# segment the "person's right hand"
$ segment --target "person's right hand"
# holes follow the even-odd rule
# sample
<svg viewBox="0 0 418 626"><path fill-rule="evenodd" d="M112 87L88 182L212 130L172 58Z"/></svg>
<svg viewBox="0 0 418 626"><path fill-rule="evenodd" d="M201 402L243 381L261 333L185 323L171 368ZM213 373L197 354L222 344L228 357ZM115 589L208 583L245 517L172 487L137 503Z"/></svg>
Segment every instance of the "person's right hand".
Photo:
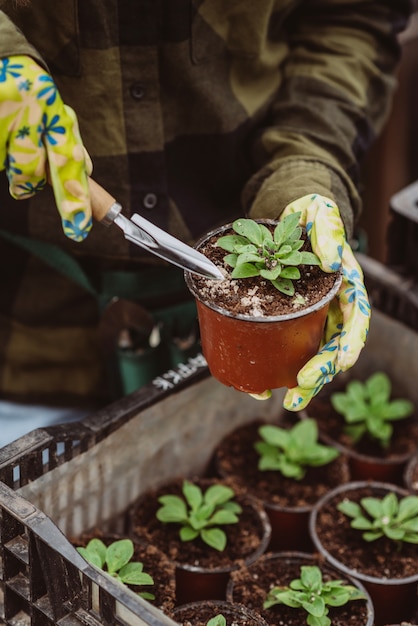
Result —
<svg viewBox="0 0 418 626"><path fill-rule="evenodd" d="M6 169L11 194L15 199L28 198L44 188L48 179L52 185L57 206L60 214L65 235L76 241L81 241L87 236L92 224L88 182L88 174L91 170L91 163L82 143L74 110L64 104L51 76L29 56L11 56L0 60L0 169Z"/></svg>

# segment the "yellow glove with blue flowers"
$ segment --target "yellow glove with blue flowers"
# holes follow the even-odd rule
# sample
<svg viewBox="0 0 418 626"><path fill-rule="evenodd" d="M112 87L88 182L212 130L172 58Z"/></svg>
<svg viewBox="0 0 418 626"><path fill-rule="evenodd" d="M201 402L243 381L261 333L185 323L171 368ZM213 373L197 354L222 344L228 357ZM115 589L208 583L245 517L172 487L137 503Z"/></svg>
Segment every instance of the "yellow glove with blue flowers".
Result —
<svg viewBox="0 0 418 626"><path fill-rule="evenodd" d="M5 169L8 177L10 193L15 199L28 198L44 188L48 177L52 185L56 202L66 236L76 241L84 240L91 228L92 222L89 196L88 175L91 170L91 163L82 143L74 111L63 103L52 77L29 56L11 56L0 60L0 169Z"/></svg>
<svg viewBox="0 0 418 626"><path fill-rule="evenodd" d="M368 331L371 311L363 279L363 274L345 237L345 232L338 208L333 201L315 194L298 199L287 206L281 217L294 212L301 212L300 224L305 227L313 250L320 260L322 269L326 272L333 272L342 267L343 279L338 293L330 305L323 340L320 350L297 374L298 386L288 390L285 396L283 406L289 411L297 411L305 407L318 392L340 372L349 369L356 361L365 343Z"/></svg>

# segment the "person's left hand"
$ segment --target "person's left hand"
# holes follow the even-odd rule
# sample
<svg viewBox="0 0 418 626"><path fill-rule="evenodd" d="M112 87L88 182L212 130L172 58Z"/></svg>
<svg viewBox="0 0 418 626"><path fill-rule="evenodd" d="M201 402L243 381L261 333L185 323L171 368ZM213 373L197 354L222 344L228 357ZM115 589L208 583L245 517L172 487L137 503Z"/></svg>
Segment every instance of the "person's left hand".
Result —
<svg viewBox="0 0 418 626"><path fill-rule="evenodd" d="M322 342L318 353L306 363L297 376L298 385L288 390L283 401L284 408L291 411L297 411L305 408L313 397L340 372L350 369L357 360L366 340L369 326L371 310L363 280L363 273L346 239L344 227L338 208L332 200L314 194L298 199L287 206L282 214L281 218L291 213L301 212L300 224L305 227L313 250L320 260L322 269L326 272L335 272L341 268L343 274L341 286L335 298L330 304ZM270 393L266 392L259 397L268 397Z"/></svg>

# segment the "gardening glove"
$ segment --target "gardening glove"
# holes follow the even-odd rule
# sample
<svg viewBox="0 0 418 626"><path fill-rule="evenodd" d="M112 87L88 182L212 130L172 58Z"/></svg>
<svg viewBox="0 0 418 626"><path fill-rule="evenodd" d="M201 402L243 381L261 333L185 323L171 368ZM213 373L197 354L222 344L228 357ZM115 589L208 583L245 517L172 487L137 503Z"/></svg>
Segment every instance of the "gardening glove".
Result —
<svg viewBox="0 0 418 626"><path fill-rule="evenodd" d="M363 280L363 274L346 239L344 227L336 204L331 200L315 194L306 196L293 202L287 206L281 217L294 212L301 212L300 224L305 227L314 253L319 257L322 269L326 272L335 272L341 268L343 274L341 286L336 296L330 303L323 339L320 350L297 374L298 386L288 390L285 396L283 405L287 410L296 411L304 408L326 383L331 382L339 372L347 370L354 365L365 343L368 331L371 310Z"/></svg>
<svg viewBox="0 0 418 626"><path fill-rule="evenodd" d="M0 60L0 158L0 169L5 169L9 182L10 194L16 199L28 198L44 188L49 179L52 185L57 206L60 214L65 235L76 241L84 240L91 228L92 222L88 185L88 175L91 171L91 162L85 150L80 137L77 120L74 111L63 103L52 77L29 56L11 56Z"/></svg>

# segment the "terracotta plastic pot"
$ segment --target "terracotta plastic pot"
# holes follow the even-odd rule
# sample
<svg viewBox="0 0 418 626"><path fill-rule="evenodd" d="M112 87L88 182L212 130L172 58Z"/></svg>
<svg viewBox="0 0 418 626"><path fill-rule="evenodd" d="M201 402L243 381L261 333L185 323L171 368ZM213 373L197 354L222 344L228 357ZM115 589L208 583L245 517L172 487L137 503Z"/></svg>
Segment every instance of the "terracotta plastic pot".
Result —
<svg viewBox="0 0 418 626"><path fill-rule="evenodd" d="M381 569L381 576L365 573L359 565L351 566L354 552L354 546L344 563L337 545L334 549L324 545L324 529L321 523L321 515L324 508L328 506L329 528L334 540L336 534L340 532L344 533L345 546L351 546L350 536L361 531L351 529L344 532L341 520L341 516L336 507L337 503L344 498L352 499L358 501L358 494L364 491L363 495L372 495L376 497L382 497L391 491L401 498L408 495L408 491L392 484L369 481L358 481L339 486L332 490L319 500L311 513L310 522L310 530L312 539L316 549L329 563L342 572L362 582L370 594L374 605L375 613L375 626L383 626L389 623L410 619L417 609L418 565L416 574L401 578L391 577L388 573L390 555L379 553L379 565ZM364 552L362 558L365 570L371 560L371 544L376 543L376 550L380 550L376 541L368 543L364 540ZM396 545L394 544L392 553L396 553ZM349 527L349 520L343 525ZM342 543L341 536L338 544Z"/></svg>
<svg viewBox="0 0 418 626"><path fill-rule="evenodd" d="M176 622L181 624L185 623L189 626L206 625L209 619L221 614L225 617L228 626L268 626L267 622L256 612L240 604L226 601L210 601L206 600L186 604L179 606L174 609L172 617Z"/></svg>
<svg viewBox="0 0 418 626"><path fill-rule="evenodd" d="M240 563L234 562L227 566L214 567L210 569L187 563L176 562L175 581L176 579L176 604L183 604L200 600L225 599L227 585L229 581L231 573L240 566ZM271 528L267 514L258 503L252 501L252 505L259 515L263 525L263 535L259 544L249 556L242 560L242 563L249 565L258 559L268 548L271 536Z"/></svg>
<svg viewBox="0 0 418 626"><path fill-rule="evenodd" d="M292 624L306 624L306 613L301 611L279 605L270 609L263 609L263 603L268 591L274 586L286 586L295 578L299 578L301 565L315 565L319 567L324 577L336 580L343 580L361 590L366 596L365 600L351 602L332 613L334 609L329 610L333 625L338 618L338 624L345 623L354 623L358 626L374 626L374 608L369 594L362 583L358 580L346 574L343 575L331 565L327 563L317 554L311 554L295 551L283 551L263 555L258 561L233 573L227 588L227 600L231 602L237 602L242 604L251 603L251 607L259 613L270 624L287 624L286 617L292 620ZM362 618L356 613L351 614L351 606L357 611L359 602L362 603L360 611ZM354 622L354 614L358 616L359 620ZM340 610L344 610L344 615L341 615Z"/></svg>
<svg viewBox="0 0 418 626"><path fill-rule="evenodd" d="M323 332L330 301L335 297L341 283L341 276L337 277L332 289L321 301L303 310L298 310L291 314L265 317L251 317L247 315L236 315L212 302L203 299L190 272L185 272L186 284L196 300L201 336L202 350L212 375L223 384L244 392L258 394L270 389L296 386L297 382L296 376L303 365L317 353ZM195 247L199 249L214 235L221 235L233 225L229 224L210 232L196 243Z"/></svg>

